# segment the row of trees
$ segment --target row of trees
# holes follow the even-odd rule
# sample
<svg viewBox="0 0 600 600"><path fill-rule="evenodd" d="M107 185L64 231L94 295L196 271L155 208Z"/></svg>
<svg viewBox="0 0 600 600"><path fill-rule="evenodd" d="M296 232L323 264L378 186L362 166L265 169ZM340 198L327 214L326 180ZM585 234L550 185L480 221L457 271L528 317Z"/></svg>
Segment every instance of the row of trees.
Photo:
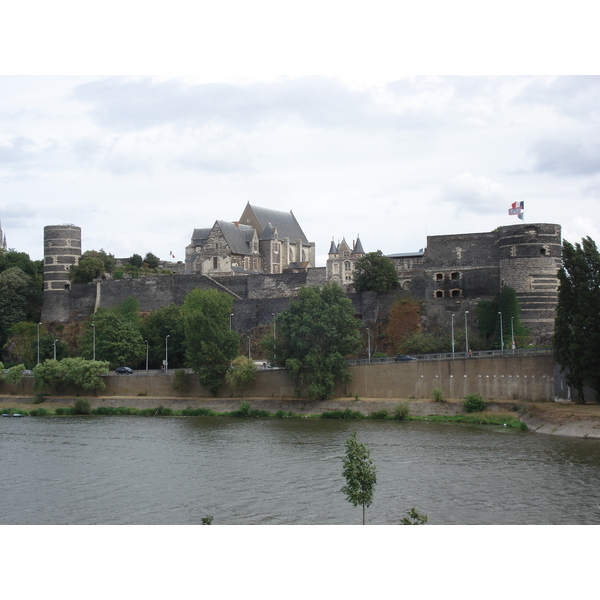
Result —
<svg viewBox="0 0 600 600"><path fill-rule="evenodd" d="M579 244L574 245L563 240L562 255L562 264L558 274L559 281L558 304L555 325L554 348L556 359L566 373L567 383L577 390L577 401L585 404L585 388L589 387L595 392L596 402L600 402L600 254L595 242L588 236Z"/></svg>

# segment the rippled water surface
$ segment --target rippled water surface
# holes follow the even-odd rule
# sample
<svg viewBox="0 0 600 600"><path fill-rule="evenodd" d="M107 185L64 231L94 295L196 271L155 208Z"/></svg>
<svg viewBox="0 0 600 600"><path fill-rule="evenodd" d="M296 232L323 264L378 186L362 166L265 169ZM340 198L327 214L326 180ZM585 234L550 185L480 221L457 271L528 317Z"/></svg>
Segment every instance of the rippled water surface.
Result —
<svg viewBox="0 0 600 600"><path fill-rule="evenodd" d="M367 444L378 470L378 482L373 505L366 511L369 524L395 524L411 506L428 515L431 524L600 524L600 441L559 438L499 428L451 424L280 419L241 420L221 418L83 417L0 419L0 524L197 524L204 515L214 515L214 524L360 524L361 508L353 508L339 490L345 483L341 472L345 439L356 429L359 440Z"/></svg>

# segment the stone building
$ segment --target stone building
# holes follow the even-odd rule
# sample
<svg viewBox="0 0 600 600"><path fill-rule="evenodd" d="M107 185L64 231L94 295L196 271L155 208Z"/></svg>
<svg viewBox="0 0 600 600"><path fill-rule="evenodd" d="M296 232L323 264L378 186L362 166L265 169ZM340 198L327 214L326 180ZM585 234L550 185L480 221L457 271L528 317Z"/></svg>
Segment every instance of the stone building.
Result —
<svg viewBox="0 0 600 600"><path fill-rule="evenodd" d="M351 249L344 237L337 245L332 239L326 264L326 276L328 281L336 282L346 289L353 284L354 278L354 272L356 261L365 255L359 236L358 235L356 241L353 241Z"/></svg>
<svg viewBox="0 0 600 600"><path fill-rule="evenodd" d="M472 310L480 300L494 298L504 285L515 289L521 312L521 323L531 331L535 341L544 342L553 332L555 314L558 298L558 282L557 273L560 266L562 241L560 224L533 223L499 227L494 231L486 233L428 236L426 248L418 253L390 255L398 273L398 278L402 289L409 290L413 297L427 301L427 310L430 315L437 315L438 319L448 321L448 313L463 314L467 310Z"/></svg>
<svg viewBox="0 0 600 600"><path fill-rule="evenodd" d="M308 241L292 212L288 213L254 206L248 203L241 216L239 221L231 222L216 220L212 228L194 229L190 243L186 248L186 273L195 273L213 276L232 275L245 275L262 273L279 274L288 271L299 272L315 266L315 244Z"/></svg>

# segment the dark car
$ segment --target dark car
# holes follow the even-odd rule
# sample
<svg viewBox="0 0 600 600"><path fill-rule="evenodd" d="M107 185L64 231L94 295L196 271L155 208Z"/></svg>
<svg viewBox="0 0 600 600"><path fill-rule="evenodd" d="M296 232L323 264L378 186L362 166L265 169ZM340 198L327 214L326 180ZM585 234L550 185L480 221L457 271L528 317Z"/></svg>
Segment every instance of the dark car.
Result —
<svg viewBox="0 0 600 600"><path fill-rule="evenodd" d="M416 358L411 356L406 355L402 355L398 354L400 355L396 355L395 360L396 362L407 361L417 360Z"/></svg>
<svg viewBox="0 0 600 600"><path fill-rule="evenodd" d="M121 366L121 367L116 368L115 371L118 374L131 374L134 372L133 369L130 368L125 366Z"/></svg>

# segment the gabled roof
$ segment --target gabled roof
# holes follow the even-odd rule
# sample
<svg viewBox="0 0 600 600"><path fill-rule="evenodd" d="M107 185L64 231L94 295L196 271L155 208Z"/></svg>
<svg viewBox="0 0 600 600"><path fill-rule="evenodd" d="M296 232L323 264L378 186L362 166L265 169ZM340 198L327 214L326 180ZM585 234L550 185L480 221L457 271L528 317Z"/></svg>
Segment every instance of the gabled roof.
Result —
<svg viewBox="0 0 600 600"><path fill-rule="evenodd" d="M256 226L257 232L260 238L269 224L277 228L279 239L288 238L290 242L301 241L303 245L309 245L308 241L292 212L285 212L254 206L248 203L240 219L240 223Z"/></svg>
<svg viewBox="0 0 600 600"><path fill-rule="evenodd" d="M217 220L214 224L219 226L228 245L232 253L244 255L251 255L252 251L250 245L255 232L254 228L249 226L240 224L238 225L230 222Z"/></svg>
<svg viewBox="0 0 600 600"><path fill-rule="evenodd" d="M199 246L203 246L210 233L213 228L204 228L200 229L194 229L191 240L192 245Z"/></svg>
<svg viewBox="0 0 600 600"><path fill-rule="evenodd" d="M278 231L277 227L273 227L271 223L269 222L267 226L264 230L260 236L259 240L272 240L278 238Z"/></svg>

